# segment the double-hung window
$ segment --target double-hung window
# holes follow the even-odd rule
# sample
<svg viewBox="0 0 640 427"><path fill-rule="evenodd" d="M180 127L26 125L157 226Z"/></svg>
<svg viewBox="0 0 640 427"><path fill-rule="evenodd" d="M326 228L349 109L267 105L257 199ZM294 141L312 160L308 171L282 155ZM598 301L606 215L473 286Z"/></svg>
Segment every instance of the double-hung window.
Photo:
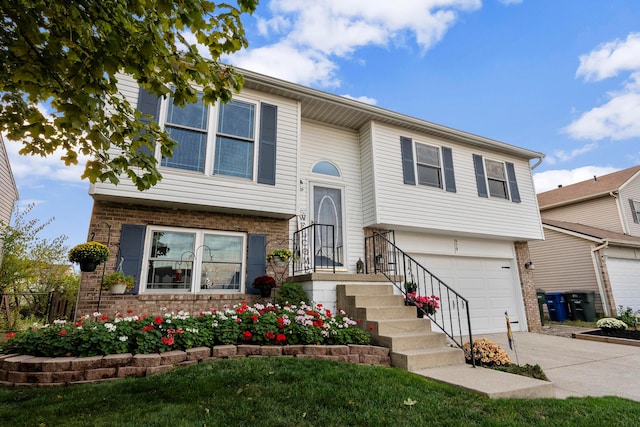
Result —
<svg viewBox="0 0 640 427"><path fill-rule="evenodd" d="M160 227L151 227L148 232L147 252L146 291L199 292L233 292L238 293L242 291L244 265L245 261L246 234L208 230L195 230Z"/></svg>
<svg viewBox="0 0 640 427"><path fill-rule="evenodd" d="M440 158L440 148L420 143L415 143L416 155L416 163L418 184L441 188L443 187L442 178L442 172Z"/></svg>
<svg viewBox="0 0 640 427"><path fill-rule="evenodd" d="M255 129L255 105L235 100L219 106L219 111L214 166L214 174L226 175L251 179L253 178L254 139Z"/></svg>
<svg viewBox="0 0 640 427"><path fill-rule="evenodd" d="M490 196L498 198L509 199L509 196L507 184L507 179L504 165L502 162L486 159L485 158L485 163L488 186Z"/></svg>
<svg viewBox="0 0 640 427"><path fill-rule="evenodd" d="M174 105L170 100L168 103L165 124L165 128L170 135L177 143L171 158L163 157L161 163L162 166L200 172L204 172L207 148L208 108L202 101L202 94L198 94L198 102L187 104L182 107Z"/></svg>
<svg viewBox="0 0 640 427"><path fill-rule="evenodd" d="M629 199L633 221L637 224L640 223L640 201L632 199Z"/></svg>

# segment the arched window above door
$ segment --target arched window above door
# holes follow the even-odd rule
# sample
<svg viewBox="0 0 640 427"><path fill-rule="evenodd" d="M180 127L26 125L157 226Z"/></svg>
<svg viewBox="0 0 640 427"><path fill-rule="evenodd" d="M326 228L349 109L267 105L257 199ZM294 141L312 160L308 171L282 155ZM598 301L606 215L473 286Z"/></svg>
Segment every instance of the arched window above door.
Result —
<svg viewBox="0 0 640 427"><path fill-rule="evenodd" d="M312 171L314 173L331 176L337 177L341 176L339 171L337 167L332 163L328 161L319 161L313 166Z"/></svg>

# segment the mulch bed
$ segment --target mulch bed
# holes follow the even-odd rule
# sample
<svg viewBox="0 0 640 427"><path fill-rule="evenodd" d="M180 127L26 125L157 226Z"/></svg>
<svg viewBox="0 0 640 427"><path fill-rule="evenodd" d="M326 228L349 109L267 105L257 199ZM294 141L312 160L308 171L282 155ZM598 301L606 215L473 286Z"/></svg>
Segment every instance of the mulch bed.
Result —
<svg viewBox="0 0 640 427"><path fill-rule="evenodd" d="M591 335L610 337L627 339L640 340L640 331L634 330L614 330L606 331L600 329L596 330L582 332L582 334Z"/></svg>

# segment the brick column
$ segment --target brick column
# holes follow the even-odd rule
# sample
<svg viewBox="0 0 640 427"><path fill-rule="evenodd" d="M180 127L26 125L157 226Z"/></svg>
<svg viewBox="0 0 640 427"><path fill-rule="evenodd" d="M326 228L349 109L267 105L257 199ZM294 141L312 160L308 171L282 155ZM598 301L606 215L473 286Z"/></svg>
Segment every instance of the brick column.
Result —
<svg viewBox="0 0 640 427"><path fill-rule="evenodd" d="M516 260L525 308L525 311L529 332L539 332L542 328L540 317L533 271L524 267L524 263L531 261L529 251L528 242L515 242L514 244L516 255Z"/></svg>

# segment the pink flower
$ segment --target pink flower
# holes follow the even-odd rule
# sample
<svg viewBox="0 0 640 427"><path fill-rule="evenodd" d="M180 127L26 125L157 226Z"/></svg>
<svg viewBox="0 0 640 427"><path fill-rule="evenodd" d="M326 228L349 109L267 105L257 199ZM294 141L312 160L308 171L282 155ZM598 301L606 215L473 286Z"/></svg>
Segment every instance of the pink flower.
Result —
<svg viewBox="0 0 640 427"><path fill-rule="evenodd" d="M69 333L68 332L66 329L63 329L59 331L59 335L64 337L65 336Z"/></svg>
<svg viewBox="0 0 640 427"><path fill-rule="evenodd" d="M285 342L286 340L286 336L283 334L278 334L276 338L276 341L281 342Z"/></svg>
<svg viewBox="0 0 640 427"><path fill-rule="evenodd" d="M162 342L167 345L170 346L174 344L174 340L173 336L170 336L166 337L161 337Z"/></svg>

